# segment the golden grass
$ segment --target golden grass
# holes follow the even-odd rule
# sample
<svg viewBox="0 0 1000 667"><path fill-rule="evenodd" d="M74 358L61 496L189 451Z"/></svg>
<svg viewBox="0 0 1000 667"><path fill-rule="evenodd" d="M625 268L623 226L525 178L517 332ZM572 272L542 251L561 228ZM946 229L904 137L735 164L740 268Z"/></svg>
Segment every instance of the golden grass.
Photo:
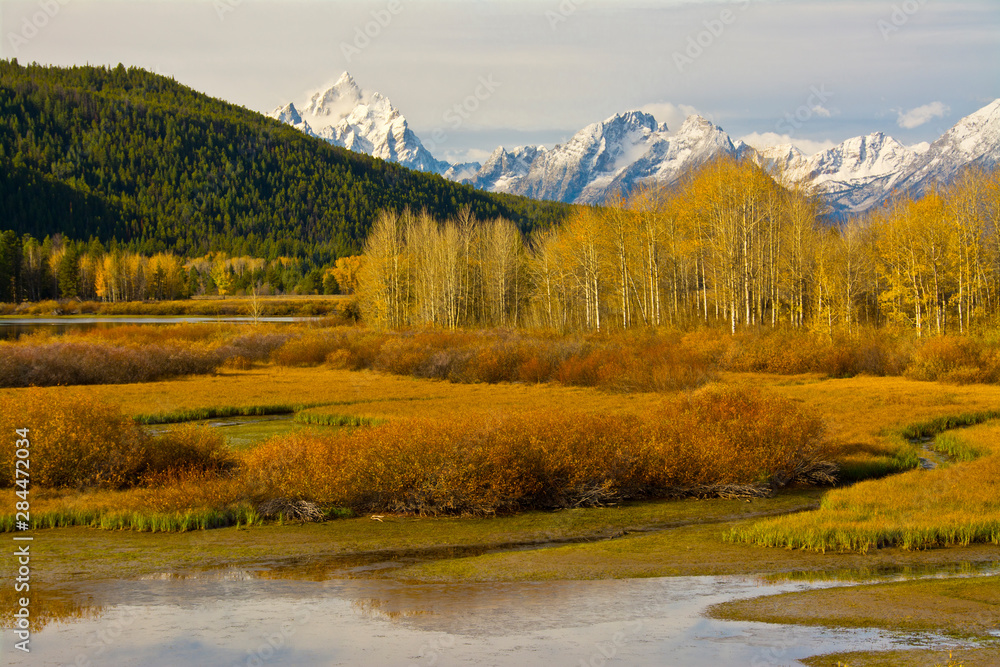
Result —
<svg viewBox="0 0 1000 667"><path fill-rule="evenodd" d="M285 367L269 365L248 370L225 370L213 375L189 377L141 384L53 387L37 388L38 396L83 397L119 406L129 415L154 415L221 406L246 407L270 405L327 406L335 413L369 416L446 416L462 410L483 411L503 411L544 406L556 410L575 409L588 412L638 413L662 402L663 394L609 394L590 388L519 384L469 385L388 375L372 371L352 371L322 367L316 368ZM0 389L0 397L15 396L25 389Z"/></svg>
<svg viewBox="0 0 1000 667"><path fill-rule="evenodd" d="M391 375L370 371L352 371L328 367L289 367L270 364L245 370L224 370L215 374L131 385L51 387L31 390L43 400L73 397L120 406L127 415L157 418L182 415L206 409L253 413L266 406L305 409L299 417L322 422L326 419L396 420L415 416L445 421L470 412L487 413L498 419L537 407L557 413L570 411L600 415L650 415L663 403L663 393L609 393L586 387L568 387L555 384L462 384ZM846 469L878 474L898 470L901 442L894 432L907 424L961 412L988 410L1000 405L1000 388L991 385L957 386L895 378L858 377L845 379L823 379L818 374L800 376L724 373L723 384L749 384L794 401L823 418L831 445L831 458ZM28 389L2 389L0 398L20 396Z"/></svg>
<svg viewBox="0 0 1000 667"><path fill-rule="evenodd" d="M965 429L952 435L971 449L982 453L982 458L931 470L916 470L881 480L874 480L830 492L817 511L765 521L731 531L727 536L730 540L768 546L824 550L854 550L863 552L885 546L897 546L907 549L919 549L953 544L966 545L975 542L1000 544L1000 424L995 421Z"/></svg>
<svg viewBox="0 0 1000 667"><path fill-rule="evenodd" d="M800 659L802 663L811 667L974 667L1000 665L1000 648L964 648L962 649L910 649L886 651L864 651L830 654Z"/></svg>
<svg viewBox="0 0 1000 667"><path fill-rule="evenodd" d="M225 466L220 437L198 429L172 431L154 442L118 410L126 400L134 411L149 408L135 393L155 397L168 390L189 402L171 406L168 417L182 410L197 414L196 400L230 400L209 377L122 387L9 389L0 425L27 426L40 435L31 452L44 463L35 483L44 487L113 488L142 485L124 499L126 510L158 514L206 508L224 511L241 504L285 495L358 510L489 513L534 507L591 504L621 499L681 494L694 487L729 484L782 486L822 457L819 419L804 414L791 402L747 389L709 388L668 401L657 395L625 396L554 386L473 386L385 377L371 377L376 390L342 380L358 380L358 374L328 370L329 383L316 382L320 373L277 368L273 372L237 371L227 378L245 401L257 402L258 396L245 391L248 377L265 379L261 396L324 399L328 408L372 424L386 417L386 411L371 417L374 401L354 399L380 395L382 406L401 407L412 416L404 419L398 412L386 425L323 437L302 433L270 441L249 452L234 478L217 479L213 473ZM48 510L52 517L62 510L93 523L88 507L102 516L110 510L91 495L80 507L69 501ZM425 395L428 384L443 390L445 401ZM307 418L335 417L328 412L305 414ZM212 474L173 473L180 467ZM118 399L107 406L100 402L111 395Z"/></svg>
<svg viewBox="0 0 1000 667"><path fill-rule="evenodd" d="M227 370L216 374L131 385L49 387L35 390L39 396L75 396L120 406L126 414L152 416L224 406L243 410L267 405L314 406L305 412L376 418L399 418L417 416L446 419L467 411L506 414L533 408L606 414L645 414L661 403L664 395L655 393L612 394L585 387L568 387L552 384L462 384L389 375L371 371L351 371L326 367L305 368L268 365L247 370ZM894 378L863 377L824 380L818 375L789 376L725 373L723 384L748 384L797 402L823 418L835 461L844 464L892 457L900 443L889 433L914 421L924 421L950 414L988 410L1000 406L1000 386L956 386ZM24 389L0 389L0 397L18 396Z"/></svg>
<svg viewBox="0 0 1000 667"><path fill-rule="evenodd" d="M849 480L880 475L864 474L866 470L884 469L882 474L899 471L892 461L910 448L900 434L907 426L949 416L1000 410L1000 387L993 385L956 385L912 380L907 378L862 376L840 379L825 379L817 374L790 376L759 374L722 373L722 381L728 384L744 383L765 388L778 395L797 401L823 418L832 450ZM852 468L858 470L859 474L851 475Z"/></svg>

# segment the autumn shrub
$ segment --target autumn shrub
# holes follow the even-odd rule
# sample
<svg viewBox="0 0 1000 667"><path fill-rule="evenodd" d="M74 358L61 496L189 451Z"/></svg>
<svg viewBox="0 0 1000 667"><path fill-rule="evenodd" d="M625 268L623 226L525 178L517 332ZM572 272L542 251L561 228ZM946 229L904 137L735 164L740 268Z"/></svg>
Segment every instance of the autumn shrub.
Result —
<svg viewBox="0 0 1000 667"><path fill-rule="evenodd" d="M285 366L313 366L325 363L327 358L341 351L346 351L346 357L341 356L344 366L353 370L372 368L378 355L378 351L385 340L385 335L377 333L340 327L324 327L290 334L283 344L273 350L270 356L274 363Z"/></svg>
<svg viewBox="0 0 1000 667"><path fill-rule="evenodd" d="M15 387L85 384L117 384L133 382L146 382L173 376L211 372L224 360L208 349L185 348L150 345L138 348L79 342L54 342L49 344L33 345L6 344L0 347L0 386Z"/></svg>
<svg viewBox="0 0 1000 667"><path fill-rule="evenodd" d="M222 471L231 465L222 438L202 430L181 430L156 438L151 437L117 408L85 399L58 399L34 389L5 398L0 407L0 432L12 434L18 429L28 429L31 485L53 488L94 488L117 489L138 485L155 476L181 470ZM8 487L15 482L15 448L8 447L0 450L1 484Z"/></svg>
<svg viewBox="0 0 1000 667"><path fill-rule="evenodd" d="M675 496L714 485L785 485L823 458L821 421L800 411L791 401L765 396L753 390L710 388L664 402L662 409L647 416L557 412L541 410L509 414L468 414L448 421L425 419L396 420L382 425L329 436L296 434L272 440L244 455L239 475L259 499L277 495L365 511L387 511L432 514L509 512L529 508L592 505L625 499Z"/></svg>
<svg viewBox="0 0 1000 667"><path fill-rule="evenodd" d="M34 302L24 302L18 305L15 313L21 316L42 315L50 315L63 312L62 304L54 299Z"/></svg>
<svg viewBox="0 0 1000 667"><path fill-rule="evenodd" d="M911 351L908 339L887 332L863 331L852 336L837 335L785 328L762 328L740 332L721 341L713 341L720 369L738 372L760 372L780 374L822 373L830 377L850 377L860 374L879 375L901 375L910 361Z"/></svg>
<svg viewBox="0 0 1000 667"><path fill-rule="evenodd" d="M221 359L227 359L238 357L253 362L260 362L267 361L275 351L285 345L292 335L287 333L250 332L236 337L215 349L214 354Z"/></svg>
<svg viewBox="0 0 1000 667"><path fill-rule="evenodd" d="M429 345L426 336L395 336L387 338L378 349L377 355L372 362L372 368L380 371L398 375L415 375L429 377L428 374L419 372L425 365L426 360L432 355L434 350L440 348L436 346Z"/></svg>
<svg viewBox="0 0 1000 667"><path fill-rule="evenodd" d="M340 348L337 341L316 336L304 336L288 340L272 352L271 357L276 364L287 366L310 365L322 364L329 355Z"/></svg>
<svg viewBox="0 0 1000 667"><path fill-rule="evenodd" d="M836 337L820 360L815 370L832 377L849 377L861 374L877 376L895 376L902 375L910 360L912 352L911 345L908 339L879 332L868 332L855 337Z"/></svg>
<svg viewBox="0 0 1000 667"><path fill-rule="evenodd" d="M823 360L828 355L830 346L827 338L806 332L783 330L758 330L742 332L733 336L720 361L721 367L728 371L747 372L762 372L784 374L820 371Z"/></svg>
<svg viewBox="0 0 1000 667"><path fill-rule="evenodd" d="M236 335L241 330L237 325L216 323L181 323L177 324L148 325L140 324L123 324L107 327L96 327L63 338L102 342L108 344L142 347L148 345L173 345L203 343L226 339Z"/></svg>
<svg viewBox="0 0 1000 667"><path fill-rule="evenodd" d="M906 377L919 380L937 380L959 384L982 383L992 383L1000 379L1000 352L997 347L977 338L953 336L939 336L926 339L913 352L912 359L905 372Z"/></svg>

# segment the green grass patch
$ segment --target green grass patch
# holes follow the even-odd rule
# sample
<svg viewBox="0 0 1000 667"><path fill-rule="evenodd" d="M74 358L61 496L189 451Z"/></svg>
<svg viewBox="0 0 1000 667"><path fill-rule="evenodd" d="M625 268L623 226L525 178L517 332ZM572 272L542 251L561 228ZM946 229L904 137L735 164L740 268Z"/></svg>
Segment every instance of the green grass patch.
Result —
<svg viewBox="0 0 1000 667"><path fill-rule="evenodd" d="M983 665L1000 665L1000 648L964 648L960 649L918 649L883 651L863 651L829 654L801 659L800 662L811 667L971 667Z"/></svg>
<svg viewBox="0 0 1000 667"><path fill-rule="evenodd" d="M380 425L388 421L383 418L372 418L353 415L310 412L299 412L294 416L294 421L298 423L329 426L348 427L359 427Z"/></svg>
<svg viewBox="0 0 1000 667"><path fill-rule="evenodd" d="M818 511L741 525L728 531L724 537L728 542L794 549L868 552L880 548L926 549L952 545L965 546L975 543L1000 544L1000 454L989 451L996 442L996 425L985 422L997 413L992 410L934 419L899 429L893 437L924 438L938 434L943 429L970 426L961 439L951 434L938 435L932 448L953 458L957 462L931 470L916 470L878 480L866 481L827 493Z"/></svg>
<svg viewBox="0 0 1000 667"><path fill-rule="evenodd" d="M288 414L292 414L308 407L312 407L316 405L285 405L222 406L184 409L163 413L137 415L132 418L139 424L148 425L178 423L201 420L242 416L258 416Z"/></svg>
<svg viewBox="0 0 1000 667"><path fill-rule="evenodd" d="M923 422L919 422L902 428L897 431L900 437L910 440L926 437L932 437L947 430L979 424L1000 417L1000 410L988 410L949 416L943 416Z"/></svg>
<svg viewBox="0 0 1000 667"><path fill-rule="evenodd" d="M931 444L931 448L935 451L948 457L953 462L958 463L972 461L981 457L984 453L979 449L973 447L959 438L952 434L943 433L937 436Z"/></svg>
<svg viewBox="0 0 1000 667"><path fill-rule="evenodd" d="M32 514L30 525L32 529L45 529L81 526L106 530L129 530L143 532L182 532L229 527L245 527L262 525L266 521L258 513L255 507L248 503L241 503L232 507L220 509L209 508L176 512L110 511L96 509L51 511ZM324 510L324 519L341 519L355 516L350 509L333 507ZM0 532L15 532L16 524L14 515L1 515L0 520ZM275 521L284 523L283 516Z"/></svg>
<svg viewBox="0 0 1000 667"><path fill-rule="evenodd" d="M837 462L840 468L838 476L840 484L849 484L865 480L880 478L914 469L919 466L919 458L917 450L912 444L898 436L898 448L892 456L874 456L866 460Z"/></svg>

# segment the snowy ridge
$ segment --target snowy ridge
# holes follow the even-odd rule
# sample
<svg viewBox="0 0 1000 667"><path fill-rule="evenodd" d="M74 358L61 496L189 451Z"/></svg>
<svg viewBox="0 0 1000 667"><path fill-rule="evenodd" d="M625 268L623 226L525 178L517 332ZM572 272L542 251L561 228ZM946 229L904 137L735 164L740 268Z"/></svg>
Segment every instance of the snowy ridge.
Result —
<svg viewBox="0 0 1000 667"><path fill-rule="evenodd" d="M522 148L518 158L507 161L507 170L501 170L494 183L502 183L504 191L536 198L585 203L596 203L604 200L610 193L610 188L625 170L640 160L656 146L666 141L667 127L656 122L654 116L638 111L630 111L590 125L581 130L565 144L543 151L535 147ZM481 186L477 177L472 183Z"/></svg>
<svg viewBox="0 0 1000 667"><path fill-rule="evenodd" d="M300 112L292 102L279 108L267 115L294 126L310 136L318 137L332 144L400 164L408 168L436 173L444 173L453 167L449 163L435 159L410 129L406 120L387 98L378 93L361 89L349 73L344 72L332 87L314 92Z"/></svg>
<svg viewBox="0 0 1000 667"><path fill-rule="evenodd" d="M585 127L566 143L547 150L532 146L518 148L511 152L497 148L471 183L481 188L541 198L588 204L599 203L618 193L627 193L643 182L669 183L678 179L688 170L721 153L732 155L736 150L729 137L719 128L700 116L690 116L672 137L665 124L658 123L654 117L641 111L629 111Z"/></svg>
<svg viewBox="0 0 1000 667"><path fill-rule="evenodd" d="M312 136L343 147L494 192L504 192L536 198L587 204L601 203L618 192L626 193L642 183L671 184L695 167L720 154L751 160L767 169L785 183L801 183L816 189L835 215L861 212L881 204L895 191L919 195L937 183L947 183L969 164L991 169L1000 164L1000 98L963 119L933 143L908 147L880 132L854 138L808 157L792 145L755 148L740 141L735 142L720 128L701 116L690 115L674 135L650 114L631 110L584 127L564 144L548 149L541 146L497 147L484 163L451 164L433 157L409 127L404 116L381 94L362 89L346 71L332 86L316 91L299 109L291 102L267 114Z"/></svg>
<svg viewBox="0 0 1000 667"><path fill-rule="evenodd" d="M834 214L858 213L883 204L894 191L918 196L934 185L948 183L964 167L974 164L989 170L1000 163L1000 98L961 120L933 143L908 147L879 132L851 139L807 158L791 145L769 147L763 149L741 148L747 156L787 181L811 185L825 200Z"/></svg>
<svg viewBox="0 0 1000 667"><path fill-rule="evenodd" d="M990 170L1000 164L1000 98L962 119L920 154L907 174L900 182L900 186L917 194L921 194L936 183L943 183L955 177L960 169L968 164Z"/></svg>

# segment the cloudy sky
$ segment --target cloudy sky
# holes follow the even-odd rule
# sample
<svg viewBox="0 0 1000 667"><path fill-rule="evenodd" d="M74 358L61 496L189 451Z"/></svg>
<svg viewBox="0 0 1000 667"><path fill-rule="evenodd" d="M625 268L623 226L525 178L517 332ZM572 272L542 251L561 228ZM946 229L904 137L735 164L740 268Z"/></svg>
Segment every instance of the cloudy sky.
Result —
<svg viewBox="0 0 1000 667"><path fill-rule="evenodd" d="M586 125L630 109L645 109L676 130L687 113L699 112L736 137L758 144L792 141L809 153L860 134L881 130L907 144L931 141L961 118L1000 96L1000 3L995 0L735 0L731 1L573 0L0 0L0 57L62 65L123 63L151 69L212 95L264 112L290 101L301 102L312 92L349 70L361 86L384 93L407 118L413 128L440 159L481 159L497 145L558 144Z"/></svg>

